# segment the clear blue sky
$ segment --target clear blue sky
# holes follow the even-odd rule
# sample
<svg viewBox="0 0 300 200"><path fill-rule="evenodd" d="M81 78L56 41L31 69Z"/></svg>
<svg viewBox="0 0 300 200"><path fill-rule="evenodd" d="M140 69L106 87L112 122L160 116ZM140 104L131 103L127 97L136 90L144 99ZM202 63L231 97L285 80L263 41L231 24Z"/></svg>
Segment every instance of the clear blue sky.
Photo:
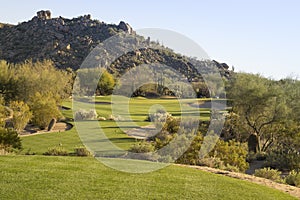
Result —
<svg viewBox="0 0 300 200"><path fill-rule="evenodd" d="M147 1L137 0L117 1L113 0L99 1L65 0L61 1L11 0L2 2L0 9L0 22L17 24L19 22L28 21L34 16L36 12L42 9L48 9L52 11L53 17L61 16L70 18L85 14L91 14L94 19L110 23L118 23L123 20L129 23L134 29L149 28L158 28L169 29L185 35L196 42L209 54L210 58L233 65L237 71L260 73L268 77L272 77L277 79L291 75L300 75L300 0L247 0L205 0L188 0L184 1L168 0L155 0Z"/></svg>

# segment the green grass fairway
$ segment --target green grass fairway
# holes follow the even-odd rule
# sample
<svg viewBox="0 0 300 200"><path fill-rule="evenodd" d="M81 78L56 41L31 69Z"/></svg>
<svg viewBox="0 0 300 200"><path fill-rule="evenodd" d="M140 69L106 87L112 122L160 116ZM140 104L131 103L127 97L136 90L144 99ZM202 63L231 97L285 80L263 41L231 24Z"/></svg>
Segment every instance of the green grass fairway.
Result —
<svg viewBox="0 0 300 200"><path fill-rule="evenodd" d="M194 169L176 166L170 166L155 172L144 174L129 174L110 169L94 159L90 157L86 158L72 157L21 156L0 156L0 199L6 200L55 199L71 199L69 200L84 199L201 199L205 200L210 199L216 200L233 199L253 200L257 199L270 200L284 200L297 199L279 191L255 184L219 175L212 174Z"/></svg>
<svg viewBox="0 0 300 200"><path fill-rule="evenodd" d="M119 109L128 104L129 113L132 120L133 120L133 124L129 124L128 122L119 122L119 125L124 129L129 129L135 127L148 125L151 123L145 121L149 113L150 107L162 107L171 114L176 117L185 116L192 116L196 113L200 114L200 120L208 120L210 116L210 110L207 108L197 108L189 106L188 104L199 101L198 99L183 99L181 105L177 99L148 99L139 97L130 99L122 97L117 99L113 104L109 104L111 101L111 96L95 97L96 104L87 103L83 105L91 109L92 109L94 105L99 116L108 117L112 114L112 107L115 107L117 112L123 113ZM82 145L75 128L71 129L73 130L59 133L49 133L24 137L22 137L23 148L22 155L28 152L41 155L50 148L55 146L62 145L69 153L73 152L74 148ZM114 144L126 151L136 140L127 136L118 126L114 121L101 121L100 124L105 134ZM72 110L63 110L63 115L68 118L73 118ZM72 101L66 101L63 106L72 107ZM204 99L201 101L209 100L211 99ZM129 117L124 115L123 117Z"/></svg>

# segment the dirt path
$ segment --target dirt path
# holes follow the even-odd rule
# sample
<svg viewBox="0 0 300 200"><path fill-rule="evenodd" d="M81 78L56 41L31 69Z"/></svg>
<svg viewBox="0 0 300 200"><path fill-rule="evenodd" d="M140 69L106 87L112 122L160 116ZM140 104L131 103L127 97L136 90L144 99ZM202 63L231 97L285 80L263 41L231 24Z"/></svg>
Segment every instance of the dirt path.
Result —
<svg viewBox="0 0 300 200"><path fill-rule="evenodd" d="M284 184L277 183L273 181L266 179L245 174L241 173L231 172L218 169L200 166L191 166L187 165L175 164L178 166L194 168L200 170L217 174L219 174L230 177L248 181L258 184L262 185L279 190L289 194L300 199L300 188Z"/></svg>

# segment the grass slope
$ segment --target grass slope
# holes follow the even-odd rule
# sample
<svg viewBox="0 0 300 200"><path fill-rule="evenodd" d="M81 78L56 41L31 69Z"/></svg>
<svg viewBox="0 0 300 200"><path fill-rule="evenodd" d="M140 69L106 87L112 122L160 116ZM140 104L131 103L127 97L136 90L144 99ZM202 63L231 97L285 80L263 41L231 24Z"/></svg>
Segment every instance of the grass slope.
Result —
<svg viewBox="0 0 300 200"><path fill-rule="evenodd" d="M142 174L130 174L116 171L106 167L92 158L64 157L29 156L0 156L0 199L4 199L8 200L13 199L76 199L206 199L246 199L282 200L297 199L279 191L244 181L238 180L193 169L175 166L171 166L152 173Z"/></svg>

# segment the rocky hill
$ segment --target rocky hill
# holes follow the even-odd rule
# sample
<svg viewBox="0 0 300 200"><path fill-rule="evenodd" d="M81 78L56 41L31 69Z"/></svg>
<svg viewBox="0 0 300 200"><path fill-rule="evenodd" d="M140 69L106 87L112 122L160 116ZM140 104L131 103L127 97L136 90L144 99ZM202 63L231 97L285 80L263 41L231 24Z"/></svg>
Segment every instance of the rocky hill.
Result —
<svg viewBox="0 0 300 200"><path fill-rule="evenodd" d="M15 26L2 24L0 31L0 58L8 61L9 62L21 62L27 59L37 60L50 59L54 61L55 65L59 68L65 68L69 67L76 69L80 66L83 60L88 54L97 44L121 31L124 31L130 33L134 33L131 27L126 23L121 21L119 25L107 24L98 20L92 20L90 15L87 15L71 19L67 19L62 17L52 18L50 11L40 11L33 19Z"/></svg>
<svg viewBox="0 0 300 200"><path fill-rule="evenodd" d="M27 22L19 23L18 25L0 24L0 58L14 63L22 62L29 59L34 61L38 60L49 59L53 61L58 68L64 69L69 67L75 70L78 69L83 61L93 48L108 38L121 32L125 32L132 35L137 35L130 25L122 21L118 25L112 24L107 24L98 20L92 19L90 15L86 15L71 19L67 19L62 17L52 18L50 11L39 11L36 16ZM198 76L193 64L185 57L175 53L166 47L161 50L147 48L131 54L124 55L114 62L109 70L114 73L121 73L133 66L145 63L159 62L164 64L171 65L188 75L191 81ZM216 65L223 76L229 78L231 73L228 69L228 65L213 61L212 63ZM150 38L144 41L149 42ZM136 38L143 38L139 36Z"/></svg>

